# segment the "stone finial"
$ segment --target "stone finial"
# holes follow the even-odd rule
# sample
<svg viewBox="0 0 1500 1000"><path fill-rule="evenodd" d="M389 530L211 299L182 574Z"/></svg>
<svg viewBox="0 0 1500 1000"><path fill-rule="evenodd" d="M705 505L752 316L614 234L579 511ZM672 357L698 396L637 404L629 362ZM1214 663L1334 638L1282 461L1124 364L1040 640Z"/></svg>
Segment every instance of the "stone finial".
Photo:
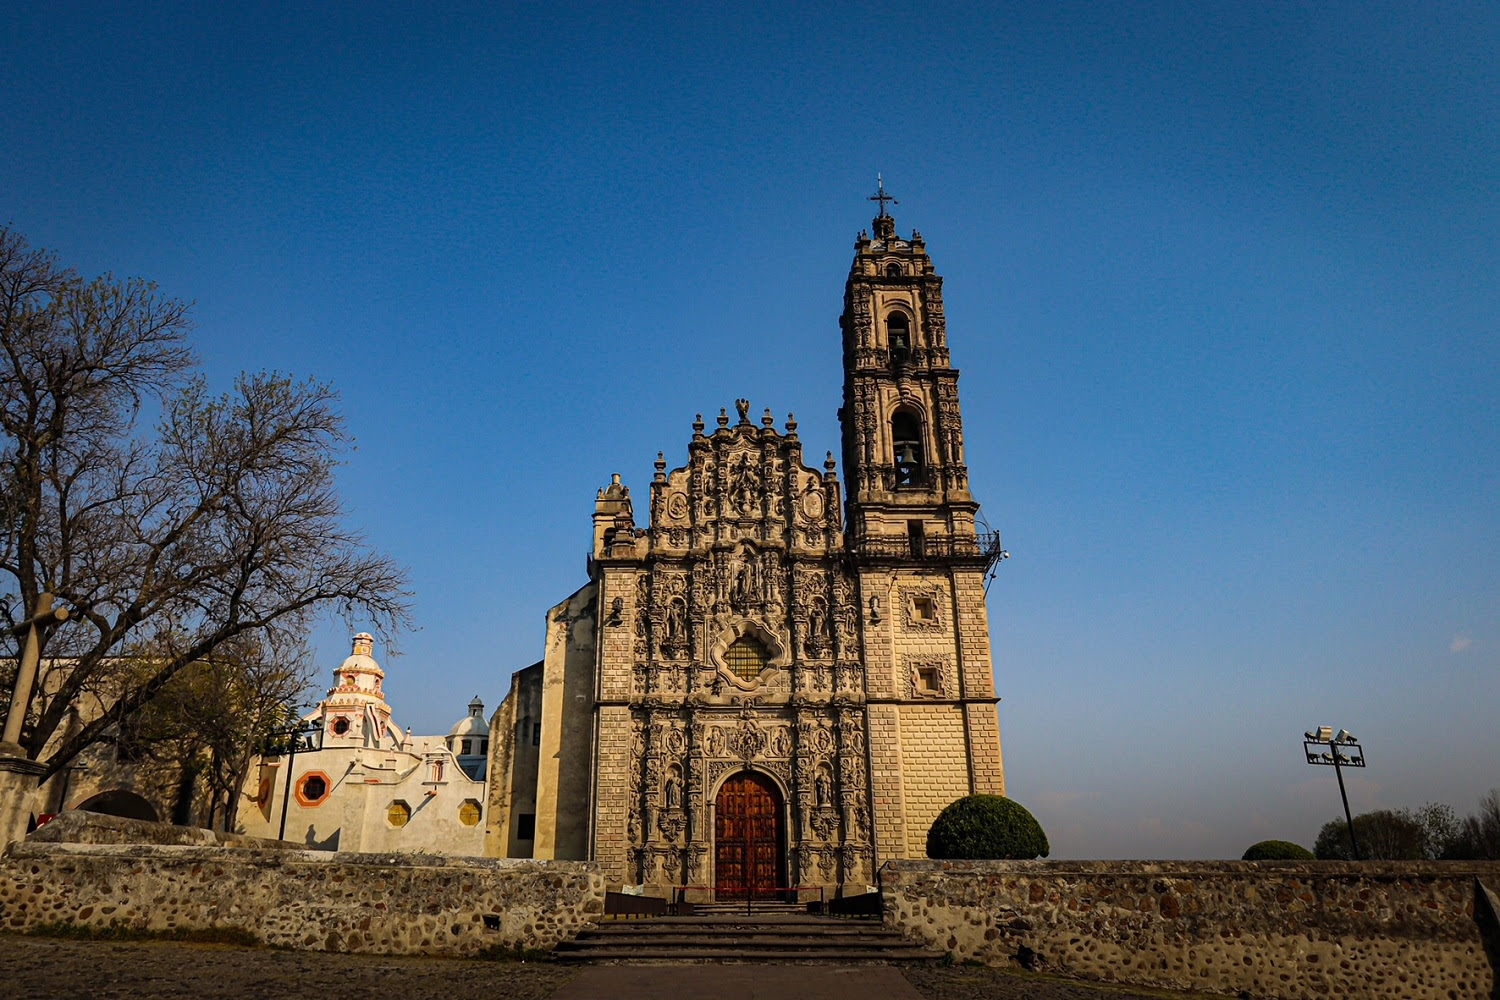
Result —
<svg viewBox="0 0 1500 1000"><path fill-rule="evenodd" d="M770 408L766 406L762 418L762 426L768 429L772 428L774 424L774 419Z"/></svg>
<svg viewBox="0 0 1500 1000"><path fill-rule="evenodd" d="M785 428L788 436L795 437L796 431L798 424L794 417L794 413L789 412L786 422Z"/></svg>
<svg viewBox="0 0 1500 1000"><path fill-rule="evenodd" d="M666 465L663 452L659 450L657 458L654 464L655 473L654 478L657 482L665 481L666 477L665 473Z"/></svg>
<svg viewBox="0 0 1500 1000"><path fill-rule="evenodd" d="M726 408L721 407L717 420L718 427L725 428L728 426L729 420Z"/></svg>
<svg viewBox="0 0 1500 1000"><path fill-rule="evenodd" d="M830 449L827 453L827 456L824 465L827 475L833 475L837 464Z"/></svg>
<svg viewBox="0 0 1500 1000"><path fill-rule="evenodd" d="M703 421L702 414L698 413L695 417L695 420L692 425L692 429L695 437L701 436L705 425Z"/></svg>

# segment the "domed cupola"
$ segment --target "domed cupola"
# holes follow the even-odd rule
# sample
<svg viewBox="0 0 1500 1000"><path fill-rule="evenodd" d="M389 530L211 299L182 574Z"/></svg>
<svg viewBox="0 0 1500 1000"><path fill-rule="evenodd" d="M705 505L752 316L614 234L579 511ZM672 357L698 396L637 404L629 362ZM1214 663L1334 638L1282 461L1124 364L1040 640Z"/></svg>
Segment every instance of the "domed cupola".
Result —
<svg viewBox="0 0 1500 1000"><path fill-rule="evenodd" d="M384 672L372 655L374 638L370 633L362 632L353 637L352 652L336 670L334 686L330 688L322 704L326 745L375 745L385 737L392 712L384 698L382 688Z"/></svg>
<svg viewBox="0 0 1500 1000"><path fill-rule="evenodd" d="M476 695L468 707L468 714L452 727L446 739L447 748L457 757L460 768L474 780L483 780L485 776L489 737L489 726L483 716L484 704Z"/></svg>

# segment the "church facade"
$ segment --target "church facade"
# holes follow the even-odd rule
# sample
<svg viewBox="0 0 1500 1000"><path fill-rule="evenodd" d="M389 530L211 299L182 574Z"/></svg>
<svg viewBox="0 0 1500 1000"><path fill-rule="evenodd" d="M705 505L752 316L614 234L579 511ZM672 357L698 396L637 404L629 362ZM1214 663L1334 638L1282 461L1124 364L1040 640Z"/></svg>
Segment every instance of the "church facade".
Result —
<svg viewBox="0 0 1500 1000"><path fill-rule="evenodd" d="M925 855L926 830L944 805L970 792L1004 794L1004 782L983 580L1001 553L998 536L976 531L977 505L969 492L956 371L950 361L941 286L920 234L900 237L883 201L871 234L860 233L843 298L842 482L833 455L808 462L792 416L778 429L768 408L755 420L746 399L719 413L712 428L695 420L684 466L672 469L659 453L642 511L618 476L596 496L589 582L549 612L544 658L514 676L511 691L491 721L486 854L596 860L612 883L699 887L725 900L781 895L796 887L864 887L884 860Z"/></svg>

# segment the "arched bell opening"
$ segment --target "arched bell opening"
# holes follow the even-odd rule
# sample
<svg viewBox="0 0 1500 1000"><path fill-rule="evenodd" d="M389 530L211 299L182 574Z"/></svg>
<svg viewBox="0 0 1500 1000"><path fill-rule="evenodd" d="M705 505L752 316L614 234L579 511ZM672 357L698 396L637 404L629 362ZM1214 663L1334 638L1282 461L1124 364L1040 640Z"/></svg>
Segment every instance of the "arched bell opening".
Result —
<svg viewBox="0 0 1500 1000"><path fill-rule="evenodd" d="M886 323L887 341L892 365L904 365L910 361L912 344L910 320L905 313L897 311L888 315Z"/></svg>
<svg viewBox="0 0 1500 1000"><path fill-rule="evenodd" d="M927 480L921 417L912 410L903 408L893 414L891 420L891 434L896 486L924 486Z"/></svg>

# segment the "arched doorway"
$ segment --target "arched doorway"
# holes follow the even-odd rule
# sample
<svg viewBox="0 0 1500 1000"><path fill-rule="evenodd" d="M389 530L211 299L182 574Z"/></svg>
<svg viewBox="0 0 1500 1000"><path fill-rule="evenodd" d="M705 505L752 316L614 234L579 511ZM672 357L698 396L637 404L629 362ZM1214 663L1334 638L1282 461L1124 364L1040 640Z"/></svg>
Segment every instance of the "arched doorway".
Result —
<svg viewBox="0 0 1500 1000"><path fill-rule="evenodd" d="M76 807L79 810L153 822L159 822L159 817L154 807L145 799L136 793L121 789L114 789L97 794Z"/></svg>
<svg viewBox="0 0 1500 1000"><path fill-rule="evenodd" d="M719 790L715 803L715 876L716 895L719 900L774 899L783 866L784 842L781 795L775 785L765 776L749 772L741 772L729 778Z"/></svg>

